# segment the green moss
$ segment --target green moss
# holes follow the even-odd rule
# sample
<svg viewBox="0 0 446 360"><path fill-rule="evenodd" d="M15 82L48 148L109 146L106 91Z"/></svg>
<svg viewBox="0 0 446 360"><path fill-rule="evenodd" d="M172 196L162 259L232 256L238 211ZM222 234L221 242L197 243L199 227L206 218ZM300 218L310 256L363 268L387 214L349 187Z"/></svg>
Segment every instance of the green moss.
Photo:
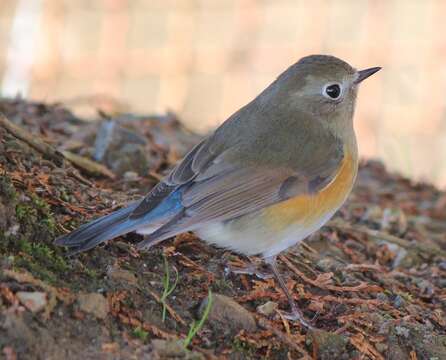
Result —
<svg viewBox="0 0 446 360"><path fill-rule="evenodd" d="M254 346L246 342L245 342L238 338L237 338L233 341L232 346L232 350L239 353L243 354L244 359L245 358L255 358L255 356L256 350Z"/></svg>
<svg viewBox="0 0 446 360"><path fill-rule="evenodd" d="M96 279L98 277L98 273L97 270L92 269L87 267L84 267L83 270L86 275L93 279Z"/></svg>
<svg viewBox="0 0 446 360"><path fill-rule="evenodd" d="M11 181L10 178L3 174L0 177L0 193L6 200L11 201L16 201L16 200L18 196L14 186Z"/></svg>
<svg viewBox="0 0 446 360"><path fill-rule="evenodd" d="M68 202L71 202L72 200L71 196L69 196L65 190L66 189L62 189L59 196L61 200Z"/></svg>
<svg viewBox="0 0 446 360"><path fill-rule="evenodd" d="M31 198L33 204L38 211L40 216L40 222L48 231L53 236L56 232L56 222L50 208L49 204L48 204L41 198L40 198L34 194Z"/></svg>
<svg viewBox="0 0 446 360"><path fill-rule="evenodd" d="M349 342L348 338L342 335L322 330L316 330L311 333L313 344L318 350L318 356L321 360L338 359L344 354L348 353L347 347Z"/></svg>
<svg viewBox="0 0 446 360"><path fill-rule="evenodd" d="M50 284L55 284L57 281L56 275L44 267L37 263L32 261L32 259L20 256L14 258L14 263L13 267L15 270L24 269L28 271L36 277Z"/></svg>
<svg viewBox="0 0 446 360"><path fill-rule="evenodd" d="M31 254L35 260L41 263L46 265L47 267L55 272L63 272L68 271L69 267L64 258L56 254L55 251L50 248L44 244L31 244Z"/></svg>
<svg viewBox="0 0 446 360"><path fill-rule="evenodd" d="M39 225L45 229L51 234L55 234L56 226L56 222L51 212L48 204L41 198L33 194L29 202L23 202L16 205L15 210L17 220L23 225L28 225L35 226Z"/></svg>
<svg viewBox="0 0 446 360"><path fill-rule="evenodd" d="M82 225L85 221L84 220L80 220L76 218L72 218L64 222L63 226L67 229L73 229L73 230L77 228Z"/></svg>
<svg viewBox="0 0 446 360"><path fill-rule="evenodd" d="M408 293L409 292L396 291L395 294L400 296L407 302L411 303L413 302L413 298L412 294Z"/></svg>
<svg viewBox="0 0 446 360"><path fill-rule="evenodd" d="M20 226L19 232L21 237L32 243L51 243L57 233L57 223L50 209L50 206L45 201L45 200L35 195L31 195L28 201L21 202L15 205L15 217Z"/></svg>
<svg viewBox="0 0 446 360"><path fill-rule="evenodd" d="M38 209L41 214L41 215L48 216L46 217L52 216L51 210L49 205L46 201L39 197L35 195L31 195L31 200L36 209Z"/></svg>
<svg viewBox="0 0 446 360"><path fill-rule="evenodd" d="M21 203L16 205L16 217L19 222L27 222L33 219L37 216L37 212L35 209L28 205L24 203Z"/></svg>
<svg viewBox="0 0 446 360"><path fill-rule="evenodd" d="M132 334L135 338L138 338L143 341L146 341L148 338L149 333L141 328L142 327L137 327L133 329Z"/></svg>
<svg viewBox="0 0 446 360"><path fill-rule="evenodd" d="M27 254L31 254L32 250L32 244L27 241L23 239L20 239L18 242L18 250L23 252Z"/></svg>
<svg viewBox="0 0 446 360"><path fill-rule="evenodd" d="M213 282L212 287L215 293L231 293L235 290L234 289L232 282L230 280L223 278L218 278Z"/></svg>
<svg viewBox="0 0 446 360"><path fill-rule="evenodd" d="M55 234L56 232L56 223L54 219L55 218L49 217L47 218L42 220L42 225L46 227L51 234Z"/></svg>
<svg viewBox="0 0 446 360"><path fill-rule="evenodd" d="M18 241L17 246L18 254L14 258L14 267L24 268L43 280L55 283L57 279L60 279L63 274L67 273L70 268L64 258L56 253L52 248L44 244L36 243L31 243L23 238Z"/></svg>

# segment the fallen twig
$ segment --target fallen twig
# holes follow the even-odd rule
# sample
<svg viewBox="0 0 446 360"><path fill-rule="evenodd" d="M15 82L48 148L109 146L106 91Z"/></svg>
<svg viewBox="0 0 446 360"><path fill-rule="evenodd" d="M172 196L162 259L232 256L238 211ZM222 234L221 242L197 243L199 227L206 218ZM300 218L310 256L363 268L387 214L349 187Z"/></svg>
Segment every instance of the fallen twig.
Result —
<svg viewBox="0 0 446 360"><path fill-rule="evenodd" d="M404 248L409 249L413 249L420 252L426 253L430 255L440 255L446 258L446 252L439 247L433 244L426 244L416 243L410 242L404 239L390 234L382 231L373 230L361 225L352 226L343 221L339 219L334 220L330 222L329 221L328 226L343 231L357 232L362 233L367 235L369 239L376 242L380 242L384 241L392 243Z"/></svg>
<svg viewBox="0 0 446 360"><path fill-rule="evenodd" d="M41 153L43 157L52 161L58 166L63 166L65 158L73 165L79 169L84 171L89 174L95 176L104 176L113 179L115 178L115 174L106 167L89 159L72 153L68 151L61 152L56 149L42 140L36 135L31 133L19 126L11 122L4 114L0 113L0 125L13 136L23 141L36 150Z"/></svg>
<svg viewBox="0 0 446 360"><path fill-rule="evenodd" d="M364 335L358 333L350 337L350 341L352 345L356 347L361 353L366 355L372 359L380 360L384 360L384 357L365 339Z"/></svg>
<svg viewBox="0 0 446 360"><path fill-rule="evenodd" d="M171 333L163 330L154 325L129 316L124 314L118 314L117 317L123 324L129 325L135 328L138 327L143 329L151 333L156 336L161 338L170 340L178 338L178 334ZM185 337L182 334L181 337Z"/></svg>
<svg viewBox="0 0 446 360"><path fill-rule="evenodd" d="M269 321L260 316L256 316L257 320L259 326L266 330L270 331L283 343L296 351L302 355L302 359L308 360L312 359L312 358L307 351L296 343L296 339L291 335L289 335L279 330Z"/></svg>
<svg viewBox="0 0 446 360"><path fill-rule="evenodd" d="M340 286L332 285L317 281L309 278L289 261L286 256L280 256L280 259L295 273L306 282L312 285L322 289L334 291L347 292L358 292L362 291L375 292L380 292L384 290L376 285L372 285L362 282L355 286Z"/></svg>
<svg viewBox="0 0 446 360"><path fill-rule="evenodd" d="M12 135L17 138L25 142L30 146L42 154L46 158L52 161L59 166L63 165L64 157L61 153L51 146L43 141L38 137L24 129L11 122L4 114L0 113L0 125Z"/></svg>
<svg viewBox="0 0 446 360"><path fill-rule="evenodd" d="M178 322L185 326L187 326L187 324L184 320L171 306L166 303L165 302L165 306L170 315ZM148 293L158 302L161 304L161 298L154 292L149 289L147 289Z"/></svg>
<svg viewBox="0 0 446 360"><path fill-rule="evenodd" d="M116 175L110 170L105 166L87 158L73 153L68 151L62 151L63 156L74 165L78 168L82 169L87 173L93 176L103 176L107 177L111 179L115 179Z"/></svg>

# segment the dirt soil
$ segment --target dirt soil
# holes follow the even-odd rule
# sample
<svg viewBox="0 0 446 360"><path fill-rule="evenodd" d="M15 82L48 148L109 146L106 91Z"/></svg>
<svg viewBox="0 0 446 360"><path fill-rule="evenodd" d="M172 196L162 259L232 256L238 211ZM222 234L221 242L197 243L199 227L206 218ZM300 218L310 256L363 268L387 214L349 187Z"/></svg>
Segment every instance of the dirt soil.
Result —
<svg viewBox="0 0 446 360"><path fill-rule="evenodd" d="M7 359L257 359L446 359L446 193L428 184L417 183L397 175L389 174L381 163L374 161L363 162L353 194L331 222L304 243L280 256L280 267L298 304L318 330L308 331L299 324L285 319L281 310L287 310L287 301L273 278L234 274L228 267L242 267L257 261L204 244L192 234L180 235L144 253L138 253L132 245L142 239L137 235L130 234L83 254L68 259L66 249L53 246L54 239L87 221L116 209L147 192L200 137L186 130L173 114L154 116L133 115L101 116L95 121L80 119L61 106L16 100L0 100L0 110L6 117L0 125L0 358ZM185 349L185 340L191 327L200 320L205 322ZM206 314L206 300L209 288L212 293L210 312Z"/></svg>

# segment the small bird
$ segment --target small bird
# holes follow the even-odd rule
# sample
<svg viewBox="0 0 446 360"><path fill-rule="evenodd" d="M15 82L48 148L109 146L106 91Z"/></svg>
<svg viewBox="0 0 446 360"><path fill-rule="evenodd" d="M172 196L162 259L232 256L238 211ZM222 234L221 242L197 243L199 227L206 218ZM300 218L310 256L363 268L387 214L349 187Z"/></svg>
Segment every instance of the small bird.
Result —
<svg viewBox="0 0 446 360"><path fill-rule="evenodd" d="M270 266L291 307L290 317L310 327L292 298L277 268L276 259L278 254L301 241L324 225L344 202L352 189L358 169L358 152L353 120L358 87L361 82L382 68L374 67L359 71L337 57L325 55L312 55L303 58L291 66L253 100L231 116L209 136L193 148L175 168L142 199L108 215L99 218L56 240L56 244L70 247L73 253L85 251L114 238L131 232L146 235L137 248L145 249L179 233L193 231L204 241L248 256L260 255Z"/></svg>

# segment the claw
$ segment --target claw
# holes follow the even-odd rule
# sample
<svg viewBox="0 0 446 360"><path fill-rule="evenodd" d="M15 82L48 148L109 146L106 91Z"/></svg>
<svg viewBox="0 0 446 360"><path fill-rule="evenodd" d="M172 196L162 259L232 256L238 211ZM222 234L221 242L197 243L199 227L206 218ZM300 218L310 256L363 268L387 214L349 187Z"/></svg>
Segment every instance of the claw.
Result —
<svg viewBox="0 0 446 360"><path fill-rule="evenodd" d="M268 264L269 264L278 283L288 300L291 309L291 313L280 313L287 319L293 321L298 321L305 327L310 330L314 330L315 328L311 323L306 320L303 314L297 306L294 300L288 290L278 270L275 257L265 259Z"/></svg>
<svg viewBox="0 0 446 360"><path fill-rule="evenodd" d="M280 312L283 317L284 318L291 321L299 321L302 326L310 330L314 330L316 328L313 326L315 318L311 321L307 321L302 313L297 306L294 300L290 294L277 268L276 261L275 257L273 258L266 258L265 260L270 266L272 273L267 273L260 271L258 266L252 262L248 265L244 267L238 267L228 264L224 271L227 276L229 273L240 274L254 275L261 279L266 279L270 278L275 277L282 290L286 296L288 300L291 310L291 312Z"/></svg>
<svg viewBox="0 0 446 360"><path fill-rule="evenodd" d="M238 274L253 275L261 279L268 279L274 277L273 274L260 271L256 264L250 263L250 264L244 267L238 267L228 264L225 270L226 275L231 274L229 273Z"/></svg>
<svg viewBox="0 0 446 360"><path fill-rule="evenodd" d="M281 315L286 319L292 321L299 321L301 325L310 330L314 330L315 329L313 321L307 321L301 312L297 309L294 309L290 312L285 312L281 311Z"/></svg>

